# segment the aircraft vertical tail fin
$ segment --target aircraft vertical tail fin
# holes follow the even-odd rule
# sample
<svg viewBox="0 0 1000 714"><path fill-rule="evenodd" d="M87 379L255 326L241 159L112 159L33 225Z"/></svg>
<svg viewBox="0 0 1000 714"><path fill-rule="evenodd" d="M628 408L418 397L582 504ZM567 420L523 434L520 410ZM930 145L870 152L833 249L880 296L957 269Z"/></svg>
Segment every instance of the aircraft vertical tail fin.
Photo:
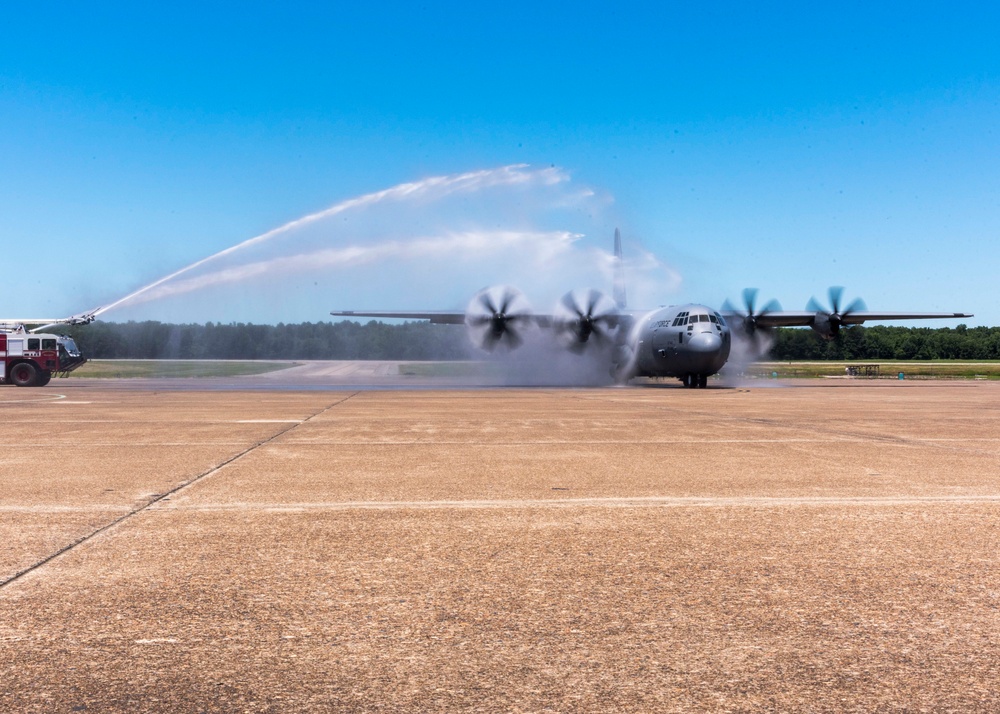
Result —
<svg viewBox="0 0 1000 714"><path fill-rule="evenodd" d="M620 232L616 227L614 238L615 271L613 291L613 298L619 309L624 309L627 303L622 253L622 248Z"/></svg>

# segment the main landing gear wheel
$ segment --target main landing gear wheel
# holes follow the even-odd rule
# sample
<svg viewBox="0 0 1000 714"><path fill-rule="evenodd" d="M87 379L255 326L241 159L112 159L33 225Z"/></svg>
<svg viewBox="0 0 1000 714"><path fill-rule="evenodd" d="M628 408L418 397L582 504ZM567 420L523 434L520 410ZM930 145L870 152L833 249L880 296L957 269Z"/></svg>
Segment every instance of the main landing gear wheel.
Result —
<svg viewBox="0 0 1000 714"><path fill-rule="evenodd" d="M11 368L10 373L10 381L15 385L19 387L28 387L35 386L38 382L38 371L35 366L29 363L19 363Z"/></svg>
<svg viewBox="0 0 1000 714"><path fill-rule="evenodd" d="M707 387L707 375L701 375L693 374L691 375L685 375L682 379L683 386L690 388L703 388Z"/></svg>

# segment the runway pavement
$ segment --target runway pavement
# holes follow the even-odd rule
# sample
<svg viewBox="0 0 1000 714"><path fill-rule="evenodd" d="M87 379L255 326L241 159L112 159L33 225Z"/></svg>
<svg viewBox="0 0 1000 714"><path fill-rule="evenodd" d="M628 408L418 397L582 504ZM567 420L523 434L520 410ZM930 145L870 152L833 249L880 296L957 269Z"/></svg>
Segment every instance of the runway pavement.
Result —
<svg viewBox="0 0 1000 714"><path fill-rule="evenodd" d="M1000 384L985 382L802 381L791 387L546 389L354 389L333 379L304 388L261 389L257 378L245 382L172 380L168 391L139 382L62 380L42 389L0 388L5 449L0 475L0 712L249 711L994 711L1000 708L1000 527Z"/></svg>

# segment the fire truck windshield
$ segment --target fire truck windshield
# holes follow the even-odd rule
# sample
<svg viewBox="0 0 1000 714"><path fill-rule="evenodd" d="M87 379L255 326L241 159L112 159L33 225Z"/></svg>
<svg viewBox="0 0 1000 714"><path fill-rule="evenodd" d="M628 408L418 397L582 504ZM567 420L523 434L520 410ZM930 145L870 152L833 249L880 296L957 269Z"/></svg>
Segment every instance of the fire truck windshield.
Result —
<svg viewBox="0 0 1000 714"><path fill-rule="evenodd" d="M75 343L74 339L67 337L63 337L61 341L60 346L64 348L71 356L79 356L79 350Z"/></svg>

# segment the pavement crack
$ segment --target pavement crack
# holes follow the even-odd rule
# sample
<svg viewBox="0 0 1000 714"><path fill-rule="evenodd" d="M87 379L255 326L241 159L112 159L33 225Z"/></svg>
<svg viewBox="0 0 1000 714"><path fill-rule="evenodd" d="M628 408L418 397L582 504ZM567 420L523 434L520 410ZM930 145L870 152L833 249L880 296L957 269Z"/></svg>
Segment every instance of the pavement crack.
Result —
<svg viewBox="0 0 1000 714"><path fill-rule="evenodd" d="M300 421L288 424L270 436L257 442L217 464L209 469L162 493L157 494L129 511L67 544L32 564L1 580L0 585L1 590L83 544L148 510L159 503L215 474L222 469L299 427L326 413L356 396L360 393L354 392L326 406Z"/></svg>

